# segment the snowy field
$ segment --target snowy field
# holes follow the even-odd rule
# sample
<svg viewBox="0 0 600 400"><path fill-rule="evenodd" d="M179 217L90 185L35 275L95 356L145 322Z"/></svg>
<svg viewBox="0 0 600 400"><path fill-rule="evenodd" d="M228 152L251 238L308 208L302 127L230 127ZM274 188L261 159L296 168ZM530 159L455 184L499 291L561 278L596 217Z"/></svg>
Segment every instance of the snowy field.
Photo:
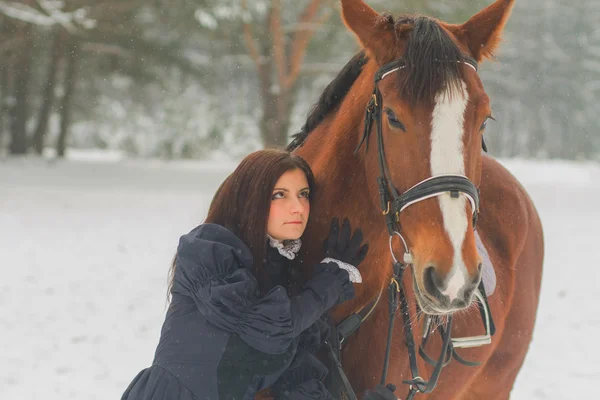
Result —
<svg viewBox="0 0 600 400"><path fill-rule="evenodd" d="M84 157L53 163L32 159L0 160L0 322L0 400L46 399L117 399L137 372L151 363L166 308L166 275L179 237L203 219L214 190L234 165L230 163L137 161ZM546 236L546 259L541 302L533 344L511 397L518 400L596 398L600 379L600 313L592 311L600 304L600 207L594 206L600 197L600 165L562 162L532 162L511 160L504 162L529 190L541 214Z"/></svg>

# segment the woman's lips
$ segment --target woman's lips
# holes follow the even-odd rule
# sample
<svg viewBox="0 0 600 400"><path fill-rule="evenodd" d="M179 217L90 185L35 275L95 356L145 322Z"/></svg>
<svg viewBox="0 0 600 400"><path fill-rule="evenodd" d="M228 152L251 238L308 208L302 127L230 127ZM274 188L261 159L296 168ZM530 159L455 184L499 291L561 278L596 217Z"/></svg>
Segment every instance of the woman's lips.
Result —
<svg viewBox="0 0 600 400"><path fill-rule="evenodd" d="M286 222L286 224L302 224L302 221L292 221L290 222Z"/></svg>

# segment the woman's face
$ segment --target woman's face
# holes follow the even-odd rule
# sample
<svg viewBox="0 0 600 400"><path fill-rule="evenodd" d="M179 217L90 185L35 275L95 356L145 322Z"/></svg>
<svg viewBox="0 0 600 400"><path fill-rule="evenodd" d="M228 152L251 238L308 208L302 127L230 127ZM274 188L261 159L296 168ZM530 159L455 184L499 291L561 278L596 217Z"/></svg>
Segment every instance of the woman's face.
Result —
<svg viewBox="0 0 600 400"><path fill-rule="evenodd" d="M310 189L305 175L303 171L298 169L288 171L281 175L274 188L272 194L269 216L267 226L267 233L272 237L278 240L298 239L304 232L309 215L310 210L309 195Z"/></svg>

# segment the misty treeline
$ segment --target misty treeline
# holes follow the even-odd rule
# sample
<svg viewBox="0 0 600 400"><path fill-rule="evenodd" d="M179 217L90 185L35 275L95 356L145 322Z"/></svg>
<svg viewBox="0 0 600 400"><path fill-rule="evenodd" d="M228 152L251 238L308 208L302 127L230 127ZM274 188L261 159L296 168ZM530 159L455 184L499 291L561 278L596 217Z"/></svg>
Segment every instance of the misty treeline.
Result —
<svg viewBox="0 0 600 400"><path fill-rule="evenodd" d="M26 0L0 2L0 148L11 154L42 153L52 148L59 157L70 147L116 149L136 156L181 157L201 157L216 150L239 155L263 146L283 146L302 125L307 112L327 84L359 48L340 20L337 0ZM600 3L596 0L518 0L495 61L482 63L480 72L497 121L488 125L487 142L492 154L504 157L538 157L580 159L600 159L600 137L596 130L600 117L600 27ZM366 0L377 11L424 13L452 23L461 23L493 0Z"/></svg>

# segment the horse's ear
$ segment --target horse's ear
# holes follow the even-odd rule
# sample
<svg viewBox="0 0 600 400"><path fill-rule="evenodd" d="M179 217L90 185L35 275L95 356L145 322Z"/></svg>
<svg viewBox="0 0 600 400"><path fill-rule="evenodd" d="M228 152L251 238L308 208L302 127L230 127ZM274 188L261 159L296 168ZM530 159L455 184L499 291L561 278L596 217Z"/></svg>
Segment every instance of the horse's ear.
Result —
<svg viewBox="0 0 600 400"><path fill-rule="evenodd" d="M514 5L515 0L498 0L475 15L462 25L453 26L451 30L459 37L465 41L475 59L480 63L484 59L493 57L494 52L501 40L502 32Z"/></svg>
<svg viewBox="0 0 600 400"><path fill-rule="evenodd" d="M387 61L396 49L394 29L394 22L392 17L386 14L379 14L361 0L341 0L342 16L345 24L357 37L362 46L381 64Z"/></svg>

